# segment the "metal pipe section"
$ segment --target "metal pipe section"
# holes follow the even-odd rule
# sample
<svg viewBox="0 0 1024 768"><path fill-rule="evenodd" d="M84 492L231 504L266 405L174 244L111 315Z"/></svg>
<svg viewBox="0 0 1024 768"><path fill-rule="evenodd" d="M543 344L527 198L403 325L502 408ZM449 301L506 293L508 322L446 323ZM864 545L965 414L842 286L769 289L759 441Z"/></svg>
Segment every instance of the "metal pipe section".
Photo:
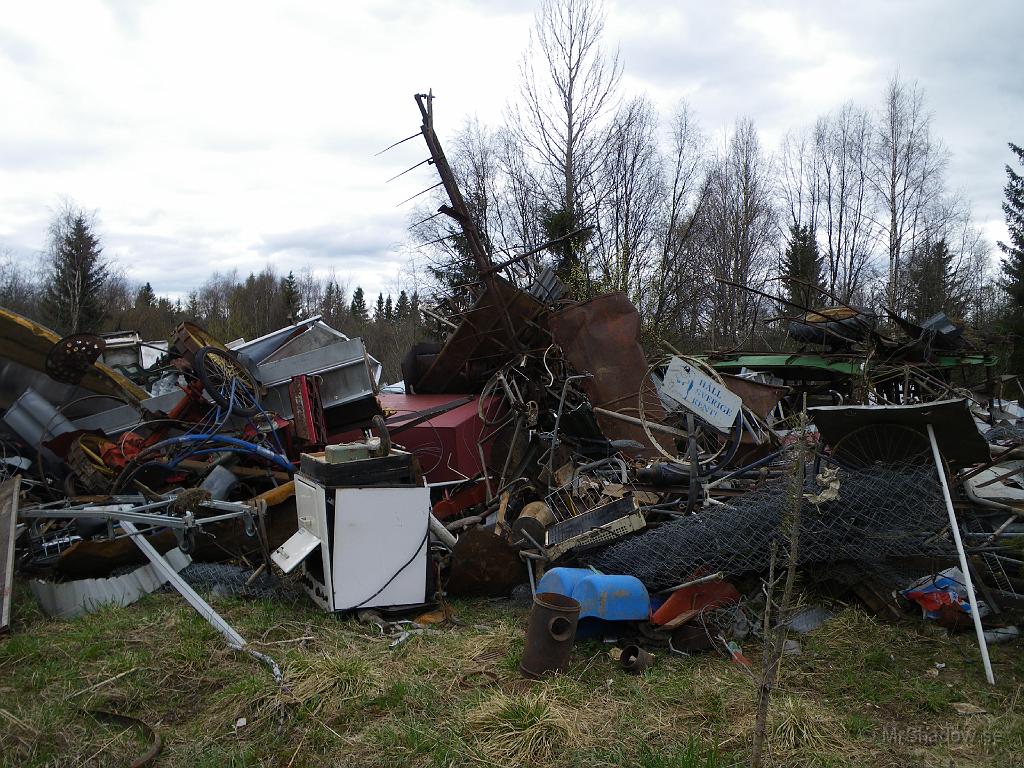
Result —
<svg viewBox="0 0 1024 768"><path fill-rule="evenodd" d="M960 532L959 526L947 483L942 460L933 428L931 424L927 424L927 431L931 447L936 470L938 475L949 519L950 528L953 536L964 578L973 621L981 654L987 682L991 685L995 684L994 678L983 629L978 611L978 606L970 571Z"/></svg>
<svg viewBox="0 0 1024 768"><path fill-rule="evenodd" d="M457 542L457 538L449 531L444 526L432 513L428 513L428 525L431 533L451 551Z"/></svg>

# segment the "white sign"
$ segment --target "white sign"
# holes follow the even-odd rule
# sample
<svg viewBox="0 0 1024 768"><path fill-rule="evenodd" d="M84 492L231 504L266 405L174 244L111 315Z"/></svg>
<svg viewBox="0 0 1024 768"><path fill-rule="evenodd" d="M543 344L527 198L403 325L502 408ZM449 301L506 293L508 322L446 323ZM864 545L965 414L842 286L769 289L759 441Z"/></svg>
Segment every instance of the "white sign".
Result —
<svg viewBox="0 0 1024 768"><path fill-rule="evenodd" d="M691 411L718 429L726 431L732 427L742 406L742 399L723 385L703 374L693 366L674 356L666 370L662 393L675 402Z"/></svg>

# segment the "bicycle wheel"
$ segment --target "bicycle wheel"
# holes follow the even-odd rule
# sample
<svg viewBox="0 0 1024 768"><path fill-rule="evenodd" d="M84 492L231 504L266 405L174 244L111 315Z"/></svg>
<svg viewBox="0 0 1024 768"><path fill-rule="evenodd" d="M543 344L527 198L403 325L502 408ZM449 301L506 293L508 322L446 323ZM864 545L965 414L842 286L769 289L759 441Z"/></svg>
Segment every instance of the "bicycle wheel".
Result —
<svg viewBox="0 0 1024 768"><path fill-rule="evenodd" d="M215 347L208 346L198 349L195 358L194 369L204 388L213 400L222 408L231 409L232 413L244 416L254 415L261 410L258 393L258 386L247 370L227 353Z"/></svg>

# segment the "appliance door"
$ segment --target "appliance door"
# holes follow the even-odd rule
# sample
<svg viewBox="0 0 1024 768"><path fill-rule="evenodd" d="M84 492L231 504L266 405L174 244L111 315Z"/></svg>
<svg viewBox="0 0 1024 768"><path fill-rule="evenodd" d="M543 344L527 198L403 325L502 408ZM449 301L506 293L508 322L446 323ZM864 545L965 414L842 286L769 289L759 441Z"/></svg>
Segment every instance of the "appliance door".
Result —
<svg viewBox="0 0 1024 768"><path fill-rule="evenodd" d="M337 610L422 603L425 599L428 544L429 487L381 487L377 488L340 488L336 490L333 560L334 603Z"/></svg>

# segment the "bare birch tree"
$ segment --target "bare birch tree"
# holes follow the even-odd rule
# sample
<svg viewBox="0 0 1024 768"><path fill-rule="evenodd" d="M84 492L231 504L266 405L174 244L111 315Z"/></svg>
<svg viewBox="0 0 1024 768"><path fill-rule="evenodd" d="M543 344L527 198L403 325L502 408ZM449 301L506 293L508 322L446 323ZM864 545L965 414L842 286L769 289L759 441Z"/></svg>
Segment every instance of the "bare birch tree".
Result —
<svg viewBox="0 0 1024 768"><path fill-rule="evenodd" d="M609 56L602 46L605 17L603 5L592 0L542 0L521 65L520 99L510 110L509 124L544 171L542 192L549 212L548 236L554 236L572 231L592 217L596 201L584 199L583 189L593 188L592 177L600 159L601 147L606 135L601 124L612 108L622 72L618 52ZM566 258L572 260L576 254L567 252Z"/></svg>
<svg viewBox="0 0 1024 768"><path fill-rule="evenodd" d="M702 299L708 287L708 272L701 262L700 251L694 247L700 229L697 225L708 197L707 162L705 140L691 108L685 101L680 102L669 121L668 153L662 163L664 175L665 203L662 212L661 232L657 242L657 261L641 306L650 324L657 327L668 326L674 330L677 339L693 340L699 334Z"/></svg>
<svg viewBox="0 0 1024 768"><path fill-rule="evenodd" d="M649 100L639 96L626 104L619 110L611 126L600 171L601 185L597 265L600 272L598 278L602 289L626 291L634 302L639 302L642 286L653 265L654 248L663 196L660 152L657 141L658 116Z"/></svg>
<svg viewBox="0 0 1024 768"><path fill-rule="evenodd" d="M762 314L762 299L739 286L762 288L777 252L778 238L778 223L773 200L771 164L762 151L754 123L748 118L738 119L725 153L716 160L709 173L708 198L703 208L701 244L708 268L713 276L731 283L716 282L711 288L708 322L709 338L713 346L720 344L736 345L749 341Z"/></svg>
<svg viewBox="0 0 1024 768"><path fill-rule="evenodd" d="M846 303L862 299L867 283L873 276L873 264L879 237L879 228L875 220L875 200L870 182L872 138L872 125L869 113L849 103L817 121L814 138L819 206L818 227L818 240L824 252L826 264L825 284L830 292Z"/></svg>
<svg viewBox="0 0 1024 768"><path fill-rule="evenodd" d="M794 131L790 131L784 136L779 156L778 171L778 180L779 192L785 213L788 217L787 225L792 228L807 225L814 231L817 227L817 218L819 203L819 164L820 156L817 150L814 133L805 129Z"/></svg>
<svg viewBox="0 0 1024 768"><path fill-rule="evenodd" d="M923 92L917 85L904 83L897 74L889 83L883 107L877 120L873 152L871 156L872 171L870 180L882 207L879 224L887 240L888 270L886 301L892 311L900 312L900 273L904 254L909 253L926 233L924 227L928 207L942 192L942 177L949 157L942 144L931 136L932 114L926 109Z"/></svg>

